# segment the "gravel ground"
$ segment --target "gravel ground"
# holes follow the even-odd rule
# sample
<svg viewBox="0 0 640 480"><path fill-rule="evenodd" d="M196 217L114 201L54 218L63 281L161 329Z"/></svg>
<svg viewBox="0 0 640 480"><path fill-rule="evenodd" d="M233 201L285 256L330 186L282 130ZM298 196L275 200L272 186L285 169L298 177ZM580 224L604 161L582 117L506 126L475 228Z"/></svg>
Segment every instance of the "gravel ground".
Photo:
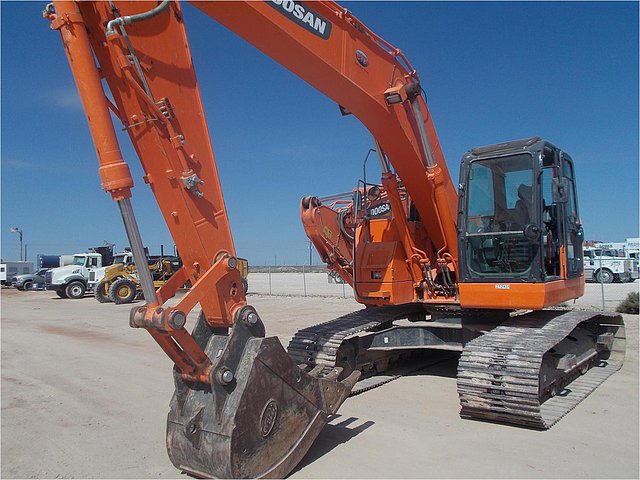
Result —
<svg viewBox="0 0 640 480"><path fill-rule="evenodd" d="M170 361L144 331L128 328L129 305L98 304L93 298L64 301L51 292L22 292L3 288L1 298L2 393L1 472L2 478L175 478L181 475L168 461L164 444L166 414L173 389ZM638 315L625 315L627 330L627 357L624 367L547 433L459 419L455 381L456 361L450 361L347 400L334 420L325 428L292 477L301 478L639 478L638 448ZM342 298L342 285L326 284L326 274L307 274L307 288L324 297L274 296L250 294L248 299L261 313L269 335L278 335L285 345L296 329L341 315L361 307L350 298ZM605 286L607 308L614 308L638 284L614 284ZM578 309L601 306L600 285L588 284L586 295L575 304ZM267 274L250 274L250 292L263 291ZM292 277L275 279L283 290L297 288L295 273Z"/></svg>

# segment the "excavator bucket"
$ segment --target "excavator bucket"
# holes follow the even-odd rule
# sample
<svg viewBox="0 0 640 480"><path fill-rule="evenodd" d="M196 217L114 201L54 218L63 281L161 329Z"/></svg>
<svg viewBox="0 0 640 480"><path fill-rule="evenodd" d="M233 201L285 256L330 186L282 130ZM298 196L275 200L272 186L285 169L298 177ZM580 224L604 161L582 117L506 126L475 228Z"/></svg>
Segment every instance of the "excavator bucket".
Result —
<svg viewBox="0 0 640 480"><path fill-rule="evenodd" d="M305 372L292 361L276 337L261 338L265 330L259 319L253 326L245 320L253 310L249 306L228 335L214 335L201 317L192 334L198 342L206 343L205 353L214 361L210 385L186 383L175 373L176 390L170 404L167 427L167 448L172 463L178 468L196 477L233 478L283 478L300 462L328 420L329 415L335 413L348 396L359 377L358 371L338 383L339 368L321 378Z"/></svg>

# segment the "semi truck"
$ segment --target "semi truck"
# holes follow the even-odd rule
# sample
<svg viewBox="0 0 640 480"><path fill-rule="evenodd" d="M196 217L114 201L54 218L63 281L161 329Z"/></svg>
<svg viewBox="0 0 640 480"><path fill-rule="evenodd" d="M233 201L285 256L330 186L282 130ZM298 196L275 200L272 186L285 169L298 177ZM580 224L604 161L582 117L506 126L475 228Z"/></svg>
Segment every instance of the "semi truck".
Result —
<svg viewBox="0 0 640 480"><path fill-rule="evenodd" d="M594 242L593 246L597 249L602 249L605 256L620 257L624 257L631 261L631 276L633 281L640 276L640 238L626 238L624 242Z"/></svg>
<svg viewBox="0 0 640 480"><path fill-rule="evenodd" d="M114 259L113 246L92 247L88 252L74 254L71 263L65 265L57 268L53 268L46 272L45 279L45 288L48 290L54 290L59 297L75 299L83 298L85 293L91 289L89 282L91 275L96 279L96 272L103 271L102 267L112 264Z"/></svg>
<svg viewBox="0 0 640 480"><path fill-rule="evenodd" d="M592 281L604 283L610 283L633 282L638 276L638 260L625 256L617 256L614 251L604 249L595 247L584 247L584 268L586 281Z"/></svg>

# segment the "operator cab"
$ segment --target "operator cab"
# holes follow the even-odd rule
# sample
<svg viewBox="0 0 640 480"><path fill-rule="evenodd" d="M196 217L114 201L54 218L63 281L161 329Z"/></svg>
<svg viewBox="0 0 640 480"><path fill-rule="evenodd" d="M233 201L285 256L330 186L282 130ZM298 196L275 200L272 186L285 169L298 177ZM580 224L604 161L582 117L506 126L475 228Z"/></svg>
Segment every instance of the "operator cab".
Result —
<svg viewBox="0 0 640 480"><path fill-rule="evenodd" d="M532 138L472 149L462 159L460 178L458 219L460 300L463 306L478 308L510 308L516 289L530 299L530 308L541 308L577 297L583 288L582 229L578 213L574 172L571 158L564 152L545 140ZM537 284L535 289L521 284ZM487 298L479 298L481 290Z"/></svg>

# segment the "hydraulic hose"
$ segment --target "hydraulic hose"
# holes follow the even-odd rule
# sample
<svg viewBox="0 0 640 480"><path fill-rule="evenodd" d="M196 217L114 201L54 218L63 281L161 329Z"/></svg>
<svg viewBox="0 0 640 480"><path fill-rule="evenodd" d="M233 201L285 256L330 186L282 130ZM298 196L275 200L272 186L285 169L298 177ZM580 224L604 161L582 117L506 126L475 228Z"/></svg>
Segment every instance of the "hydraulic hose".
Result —
<svg viewBox="0 0 640 480"><path fill-rule="evenodd" d="M108 22L107 27L107 35L111 35L116 33L115 28L116 25L121 25L130 24L146 20L152 18L156 16L165 10L169 5L171 0L164 0L158 5L149 11L138 14L120 17L117 18Z"/></svg>
<svg viewBox="0 0 640 480"><path fill-rule="evenodd" d="M338 216L338 222L340 231L344 234L346 238L352 242L354 241L354 236L347 232L345 224L345 219L348 213L348 209L343 209L339 211Z"/></svg>

